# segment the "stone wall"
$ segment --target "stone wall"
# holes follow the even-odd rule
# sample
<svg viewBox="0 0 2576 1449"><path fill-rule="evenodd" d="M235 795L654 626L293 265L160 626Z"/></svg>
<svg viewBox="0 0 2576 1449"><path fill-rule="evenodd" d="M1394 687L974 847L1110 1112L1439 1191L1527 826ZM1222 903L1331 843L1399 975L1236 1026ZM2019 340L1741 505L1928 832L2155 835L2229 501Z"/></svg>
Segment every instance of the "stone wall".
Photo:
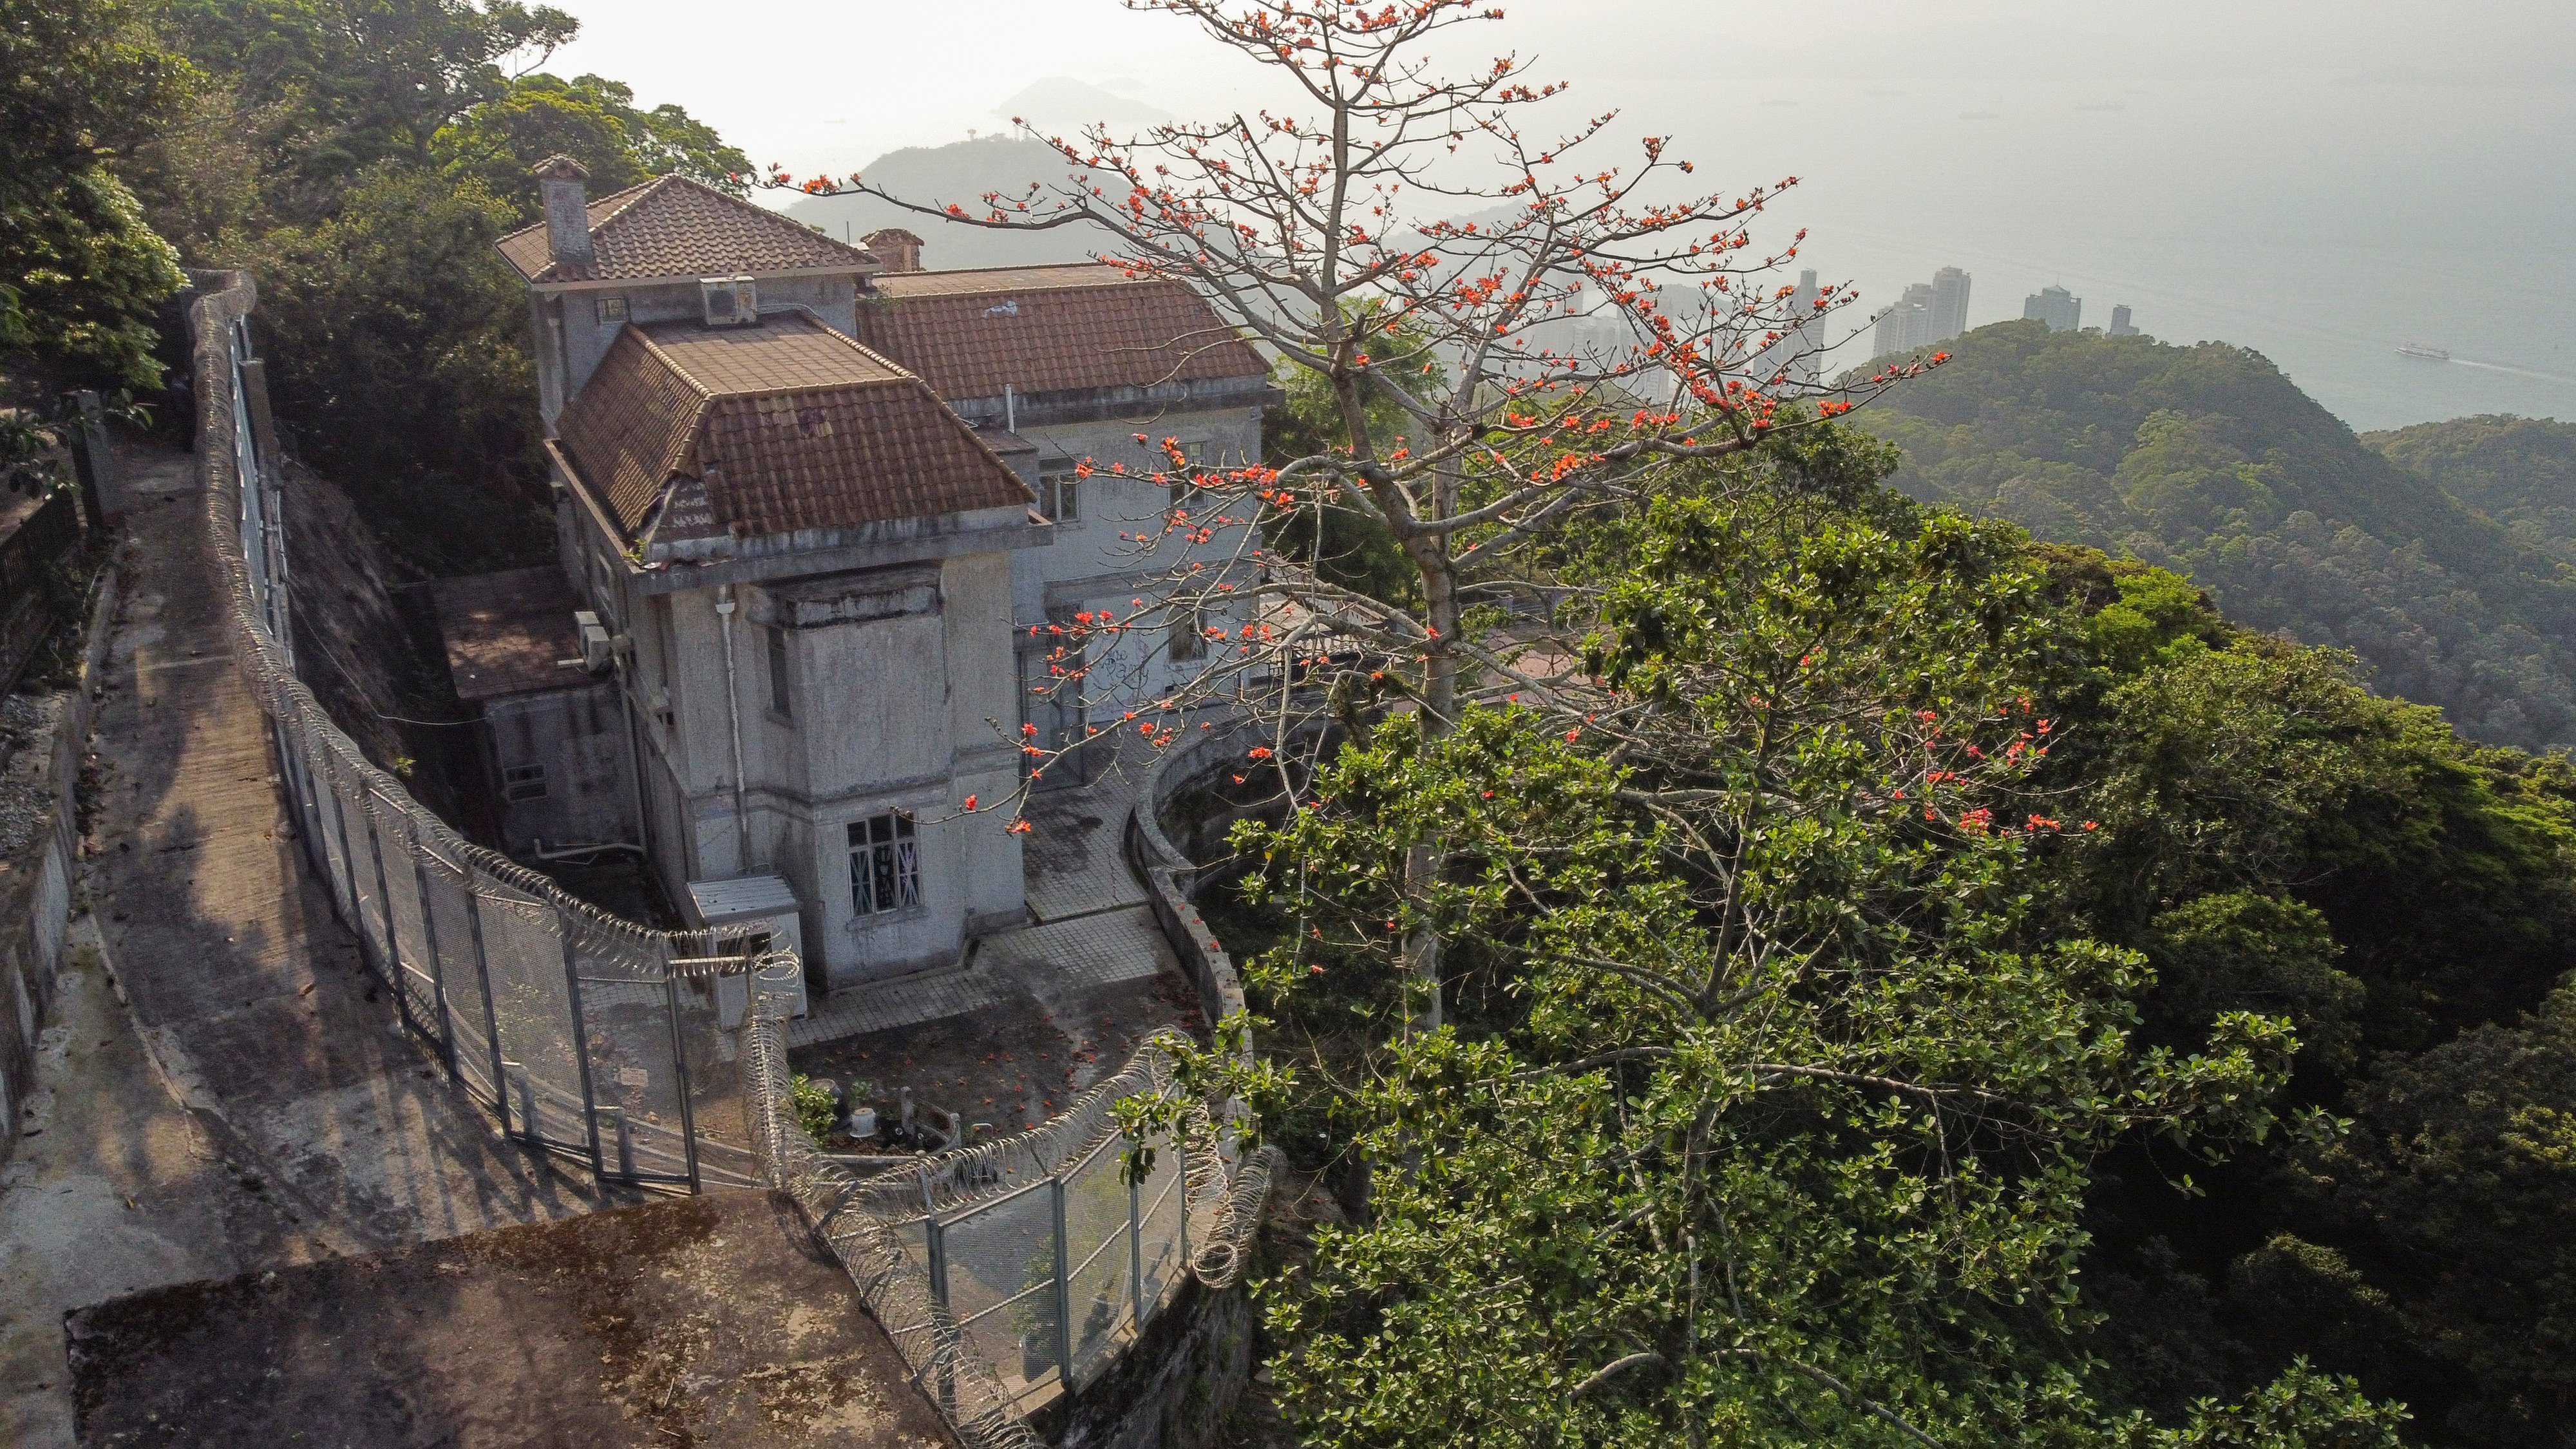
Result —
<svg viewBox="0 0 2576 1449"><path fill-rule="evenodd" d="M1248 1384L1255 1365L1257 1321L1248 1290L1241 1282L1224 1291L1210 1291L1192 1280L1162 1313L1149 1322L1142 1338L1116 1359L1109 1371L1077 1395L1053 1402L1033 1417L1033 1426L1060 1449L1215 1449L1228 1414Z"/></svg>
<svg viewBox="0 0 2576 1449"><path fill-rule="evenodd" d="M48 696L11 695L0 709L0 734L5 734L11 751L0 769L0 1085L0 1163L5 1163L16 1147L19 1110L34 1089L38 1042L71 915L76 842L78 782L117 595L114 569L102 569L90 595L79 680L72 690Z"/></svg>

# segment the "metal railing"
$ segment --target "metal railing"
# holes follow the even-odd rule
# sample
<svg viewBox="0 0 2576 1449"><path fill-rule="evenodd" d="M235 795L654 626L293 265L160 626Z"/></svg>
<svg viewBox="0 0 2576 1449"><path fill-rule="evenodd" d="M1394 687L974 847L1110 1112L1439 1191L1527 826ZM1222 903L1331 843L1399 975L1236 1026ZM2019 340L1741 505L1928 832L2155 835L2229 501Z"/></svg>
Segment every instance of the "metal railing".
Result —
<svg viewBox="0 0 2576 1449"><path fill-rule="evenodd" d="M366 758L296 675L291 661L281 474L253 437L243 378L255 290L247 274L217 274L194 305L200 457L214 558L232 598L234 648L272 728L293 832L372 971L391 987L404 1024L436 1052L452 1080L517 1139L582 1161L598 1179L697 1190L720 1185L767 1186L793 1194L960 1437L978 1449L1034 1447L1024 1413L1041 1398L1090 1383L1167 1303L1185 1274L1219 1289L1235 1281L1276 1157L1229 1161L1203 1108L1176 1139L1157 1143L1152 1170L1130 1183L1112 1105L1126 1096L1174 1092L1171 1053L1156 1039L1059 1117L1015 1137L908 1160L903 1168L863 1176L819 1151L793 1112L782 1014L799 968L793 956L722 957L712 932L655 930L599 910L497 852L469 843ZM736 987L758 965L762 989Z"/></svg>

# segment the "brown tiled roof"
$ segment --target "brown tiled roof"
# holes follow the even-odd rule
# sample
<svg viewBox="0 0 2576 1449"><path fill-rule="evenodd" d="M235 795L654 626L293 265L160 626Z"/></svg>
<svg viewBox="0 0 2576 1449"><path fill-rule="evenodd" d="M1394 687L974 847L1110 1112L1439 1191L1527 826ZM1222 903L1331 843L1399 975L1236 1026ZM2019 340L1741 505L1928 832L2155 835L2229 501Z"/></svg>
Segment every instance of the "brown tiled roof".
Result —
<svg viewBox="0 0 2576 1449"><path fill-rule="evenodd" d="M559 566L549 566L432 581L429 586L457 696L469 703L520 693L563 688L588 681L578 668L563 668L558 661L579 656L580 646L572 615L578 603Z"/></svg>
<svg viewBox="0 0 2576 1449"><path fill-rule="evenodd" d="M558 421L559 446L631 538L640 533L675 481L703 483L713 532L761 536L1028 504L1029 496L1013 472L916 377L803 313L783 313L752 327L711 329L684 322L628 326Z"/></svg>
<svg viewBox="0 0 2576 1449"><path fill-rule="evenodd" d="M566 266L552 261L543 223L502 237L497 247L531 283L634 280L819 269L874 270L874 257L788 218L684 177L665 176L587 203L595 257L591 263Z"/></svg>
<svg viewBox="0 0 2576 1449"><path fill-rule="evenodd" d="M1261 357L1226 326L1204 300L1178 281L1127 278L1120 269L1098 264L882 274L873 281L874 297L861 297L857 321L858 339L921 375L944 398L1000 397L1006 384L1024 394L1267 375Z"/></svg>

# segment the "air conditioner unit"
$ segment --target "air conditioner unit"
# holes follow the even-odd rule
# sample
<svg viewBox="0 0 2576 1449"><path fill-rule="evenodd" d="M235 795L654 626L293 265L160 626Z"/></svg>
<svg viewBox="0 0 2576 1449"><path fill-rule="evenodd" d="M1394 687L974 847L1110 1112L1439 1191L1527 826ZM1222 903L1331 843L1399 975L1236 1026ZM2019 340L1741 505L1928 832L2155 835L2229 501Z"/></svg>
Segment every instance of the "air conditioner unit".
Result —
<svg viewBox="0 0 2576 1449"><path fill-rule="evenodd" d="M590 610L576 610L574 617L579 636L581 665L586 672L596 675L607 673L612 663L612 639L597 614Z"/></svg>
<svg viewBox="0 0 2576 1449"><path fill-rule="evenodd" d="M701 285L705 324L711 327L757 325L758 319L757 287L749 275L725 278L701 278Z"/></svg>

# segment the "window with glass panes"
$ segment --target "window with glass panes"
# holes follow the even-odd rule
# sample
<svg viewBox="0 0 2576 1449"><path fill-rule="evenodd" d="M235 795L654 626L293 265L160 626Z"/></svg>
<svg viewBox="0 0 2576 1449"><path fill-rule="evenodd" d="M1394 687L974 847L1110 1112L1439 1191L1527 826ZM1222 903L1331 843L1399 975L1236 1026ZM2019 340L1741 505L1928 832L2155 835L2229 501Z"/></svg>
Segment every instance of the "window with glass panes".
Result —
<svg viewBox="0 0 2576 1449"><path fill-rule="evenodd" d="M1040 468L1039 493L1041 508L1046 517L1061 524L1080 521L1080 479L1077 465L1071 460L1058 459L1045 461Z"/></svg>
<svg viewBox="0 0 2576 1449"><path fill-rule="evenodd" d="M921 898L915 822L909 814L897 810L850 822L847 827L854 909L861 917L918 906Z"/></svg>

